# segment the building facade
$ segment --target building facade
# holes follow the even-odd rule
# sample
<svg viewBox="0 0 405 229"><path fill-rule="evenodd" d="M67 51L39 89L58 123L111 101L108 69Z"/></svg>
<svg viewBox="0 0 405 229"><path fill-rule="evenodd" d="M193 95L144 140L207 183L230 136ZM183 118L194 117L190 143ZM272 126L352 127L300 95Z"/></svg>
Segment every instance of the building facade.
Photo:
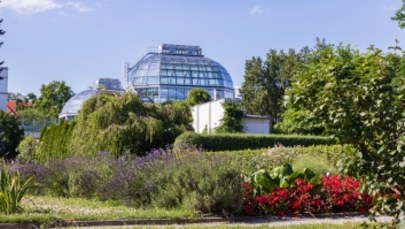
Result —
<svg viewBox="0 0 405 229"><path fill-rule="evenodd" d="M220 125L225 113L223 106L224 99L213 101L193 106L191 110L193 119L193 128L196 133L211 133L215 132L215 129ZM244 133L261 134L270 134L270 116L264 116L244 114L241 123L243 125L243 129Z"/></svg>
<svg viewBox="0 0 405 229"><path fill-rule="evenodd" d="M220 64L202 55L202 49L198 46L164 44L159 47L157 51L148 53L139 61L133 65L126 64L125 69L125 77L127 85L131 86L142 100L153 102L178 101L185 100L189 91L194 88L202 88L209 92L213 100L225 98L230 99L234 99L234 93L233 82L227 70Z"/></svg>

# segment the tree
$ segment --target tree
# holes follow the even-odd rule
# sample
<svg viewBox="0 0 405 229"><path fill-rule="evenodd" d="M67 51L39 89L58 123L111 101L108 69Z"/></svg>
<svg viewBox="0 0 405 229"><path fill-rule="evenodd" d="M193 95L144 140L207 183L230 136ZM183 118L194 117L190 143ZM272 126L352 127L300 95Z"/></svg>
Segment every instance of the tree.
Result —
<svg viewBox="0 0 405 229"><path fill-rule="evenodd" d="M53 81L48 84L42 85L40 90L41 94L35 103L35 107L43 113L51 115L53 117L57 117L64 105L74 94L70 87L71 86L66 85L64 81Z"/></svg>
<svg viewBox="0 0 405 229"><path fill-rule="evenodd" d="M328 46L315 50L311 62L301 71L297 74L296 79L288 93L289 109L306 110L314 122L321 123L328 133L332 134L343 144L352 144L356 150L351 154L345 155L344 172L358 177L363 180L366 190L374 195L378 194L378 204L375 210L398 217L400 210L404 211L405 159L405 86L403 79L405 74L405 55L383 54L381 50L371 47L368 52L363 54L349 46L338 45L338 47Z"/></svg>
<svg viewBox="0 0 405 229"><path fill-rule="evenodd" d="M198 88L193 88L195 89L190 90L188 95L187 98L187 103L191 106L198 105L196 104L201 104L207 102L211 100L211 96L210 95L206 90Z"/></svg>
<svg viewBox="0 0 405 229"><path fill-rule="evenodd" d="M11 159L15 158L17 154L16 149L20 141L23 137L24 136L24 132L23 130L19 128L19 124L17 118L3 111L0 111L0 157L4 158Z"/></svg>
<svg viewBox="0 0 405 229"><path fill-rule="evenodd" d="M85 102L77 118L77 124L75 125L70 143L69 154L83 154L94 155L102 151L107 151L118 157L125 153L131 153L137 155L142 155L154 148L160 148L173 143L176 137L185 131L192 130L191 124L191 114L189 106L183 102L159 104L143 103L137 96L132 93L127 93L121 96L117 96L109 94L102 94L94 96ZM52 149L48 148L47 152L52 152ZM48 141L50 146L53 147L51 142ZM41 142L40 150L43 147Z"/></svg>
<svg viewBox="0 0 405 229"><path fill-rule="evenodd" d="M394 17L392 17L392 21L393 20L397 21L400 28L404 29L405 27L405 0L402 0L402 7L396 11L396 13Z"/></svg>
<svg viewBox="0 0 405 229"><path fill-rule="evenodd" d="M221 120L220 125L216 128L216 132L221 133L242 133L244 128L241 122L244 114L239 103L233 102L234 101L225 100L222 104L222 105L224 109L224 116Z"/></svg>
<svg viewBox="0 0 405 229"><path fill-rule="evenodd" d="M282 50L279 52L273 49L268 52L264 62L260 57L254 57L251 59L246 61L245 68L245 81L240 88L240 92L242 99L242 105L246 112L251 114L268 115L272 116L272 124L278 121L283 111L282 100L286 89L290 87L292 78L294 74L306 60L309 52L308 48L304 48L298 54L292 48L286 53Z"/></svg>
<svg viewBox="0 0 405 229"><path fill-rule="evenodd" d="M5 34L5 31L1 29L0 30L0 36ZM1 66L4 62L5 61L0 61L0 68ZM3 21L3 19L0 19L0 26ZM3 43L1 40L0 44L0 48L3 44ZM1 68L0 70L1 72Z"/></svg>

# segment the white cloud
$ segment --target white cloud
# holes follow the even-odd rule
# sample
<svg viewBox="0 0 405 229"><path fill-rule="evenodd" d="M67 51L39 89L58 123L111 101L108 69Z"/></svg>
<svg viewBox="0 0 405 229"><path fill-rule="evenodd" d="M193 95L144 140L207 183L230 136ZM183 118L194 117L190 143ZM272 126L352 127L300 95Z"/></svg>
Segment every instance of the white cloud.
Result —
<svg viewBox="0 0 405 229"><path fill-rule="evenodd" d="M66 5L72 8L76 11L80 13L84 13L92 11L93 9L87 6L86 6L80 2L78 2L68 1Z"/></svg>
<svg viewBox="0 0 405 229"><path fill-rule="evenodd" d="M81 13L85 13L94 10L80 2L76 1L69 1L63 4L59 3L54 0L1 0L0 8L8 8L17 13L23 14L27 14L43 12L51 10L60 9L71 9L77 12Z"/></svg>
<svg viewBox="0 0 405 229"><path fill-rule="evenodd" d="M26 14L40 12L61 8L62 6L54 1L55 0L2 0L1 4L0 2L0 7L4 8L8 8L15 12L20 13L28 13Z"/></svg>
<svg viewBox="0 0 405 229"><path fill-rule="evenodd" d="M263 13L263 10L261 6L259 5L255 5L249 12L250 15L259 14Z"/></svg>

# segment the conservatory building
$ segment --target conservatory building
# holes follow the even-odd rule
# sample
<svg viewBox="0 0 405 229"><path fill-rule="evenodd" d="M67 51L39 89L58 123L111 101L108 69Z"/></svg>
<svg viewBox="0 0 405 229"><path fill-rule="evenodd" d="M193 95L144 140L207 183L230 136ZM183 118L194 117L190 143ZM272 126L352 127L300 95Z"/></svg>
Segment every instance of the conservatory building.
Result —
<svg viewBox="0 0 405 229"><path fill-rule="evenodd" d="M185 100L189 91L194 88L202 88L209 92L213 100L222 99L234 99L234 91L232 79L227 71L221 64L202 55L202 49L198 46L163 44L155 51L149 52L134 65L126 64L125 69L125 73L126 83L140 96L143 101L155 102L176 101Z"/></svg>

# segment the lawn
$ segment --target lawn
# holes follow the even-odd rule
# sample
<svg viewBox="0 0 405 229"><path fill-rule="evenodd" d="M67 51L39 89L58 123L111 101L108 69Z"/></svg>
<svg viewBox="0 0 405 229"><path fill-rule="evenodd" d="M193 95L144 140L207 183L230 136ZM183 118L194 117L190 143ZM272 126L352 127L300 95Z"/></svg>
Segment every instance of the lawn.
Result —
<svg viewBox="0 0 405 229"><path fill-rule="evenodd" d="M160 208L152 208L144 209L121 205L111 201L105 202L94 200L89 200L77 198L59 198L43 196L28 196L22 200L22 206L25 210L22 214L4 215L0 214L0 222L6 223L11 222L17 222L24 223L28 222L47 223L55 221L89 220L102 220L135 219L194 219L200 217L197 213L189 210L181 209L174 209L168 210Z"/></svg>

